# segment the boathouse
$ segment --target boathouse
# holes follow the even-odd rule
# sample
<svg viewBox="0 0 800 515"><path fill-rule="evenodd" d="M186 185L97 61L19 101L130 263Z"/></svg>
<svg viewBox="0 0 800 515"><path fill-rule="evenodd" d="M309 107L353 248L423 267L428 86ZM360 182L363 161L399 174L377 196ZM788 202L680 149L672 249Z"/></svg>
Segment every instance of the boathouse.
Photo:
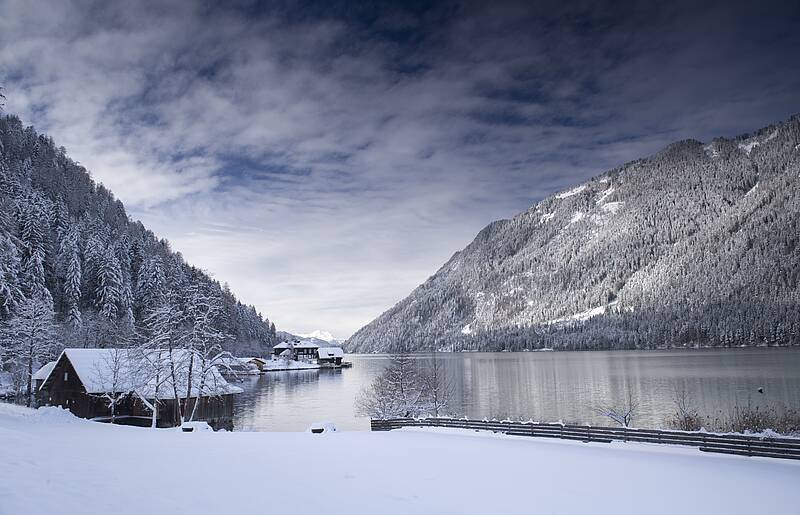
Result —
<svg viewBox="0 0 800 515"><path fill-rule="evenodd" d="M223 376L229 378L235 378L240 376L257 375L261 372L257 365L249 360L249 358L240 358L232 356L222 356L215 360L216 367Z"/></svg>
<svg viewBox="0 0 800 515"><path fill-rule="evenodd" d="M267 359L259 357L244 357L240 359L255 366L260 372L264 372L267 363Z"/></svg>
<svg viewBox="0 0 800 515"><path fill-rule="evenodd" d="M344 355L343 349L338 347L322 347L318 349L318 363L322 365L325 364L341 366Z"/></svg>
<svg viewBox="0 0 800 515"><path fill-rule="evenodd" d="M181 424L180 409L192 411L196 402L198 403L194 419L208 422L214 429L232 429L233 411L233 395L242 392L240 388L229 384L215 368L207 369L203 378L197 366L192 371L193 386L188 398L175 399L175 388L167 371L171 369L166 361L167 351L150 351L145 355L135 356L123 349L64 349L39 388L39 397L44 404L66 408L79 417L107 422L111 417L110 398L118 399L114 408L114 422L148 427L155 409L157 427L172 427ZM173 350L172 361L176 369L175 377L179 394L185 396L188 382L188 353ZM144 361L149 364L160 363L161 372L155 375L140 372Z"/></svg>

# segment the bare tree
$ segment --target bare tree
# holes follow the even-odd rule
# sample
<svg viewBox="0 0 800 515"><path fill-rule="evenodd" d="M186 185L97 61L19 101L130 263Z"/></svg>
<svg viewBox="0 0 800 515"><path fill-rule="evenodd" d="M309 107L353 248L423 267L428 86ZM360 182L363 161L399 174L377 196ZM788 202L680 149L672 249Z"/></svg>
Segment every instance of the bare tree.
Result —
<svg viewBox="0 0 800 515"><path fill-rule="evenodd" d="M222 301L219 297L210 293L200 286L195 286L190 293L186 310L186 317L190 328L180 340L188 354L188 371L186 375L186 395L185 400L187 409L183 417L184 422L193 420L203 395L218 395L216 381L217 376L216 369L227 359L232 358L231 354L223 351L222 344L230 337L216 327L223 313ZM188 406L194 391L196 392L194 405L192 411L188 414ZM193 385L196 377L199 381Z"/></svg>
<svg viewBox="0 0 800 515"><path fill-rule="evenodd" d="M161 385L171 388L175 404L175 415L178 420L183 419L183 410L181 404L181 395L178 389L180 381L180 372L183 366L183 361L190 355L181 351L179 343L181 336L181 326L183 319L183 312L178 305L173 295L165 295L160 304L152 310L145 319L145 325L148 330L148 335L144 344L145 348L158 353L159 358L156 366L162 367L162 357L166 364L166 370L163 372L169 376L165 381L159 381Z"/></svg>
<svg viewBox="0 0 800 515"><path fill-rule="evenodd" d="M131 393L132 387L130 362L127 349L113 348L104 352L100 363L95 364L94 381L103 387L104 392L98 396L105 400L111 412L111 424L115 424L117 404Z"/></svg>
<svg viewBox="0 0 800 515"><path fill-rule="evenodd" d="M672 399L675 411L668 420L669 425L678 429L686 431L695 431L701 429L702 425L702 417L692 403L692 398L685 386L678 386L674 388Z"/></svg>
<svg viewBox="0 0 800 515"><path fill-rule="evenodd" d="M630 390L628 389L625 396L621 402L613 404L609 404L601 405L591 409L599 414L612 420L623 427L630 427L638 411L639 403Z"/></svg>
<svg viewBox="0 0 800 515"><path fill-rule="evenodd" d="M357 402L357 408L360 413L378 418L405 417L413 417L422 414L425 410L426 392L425 383L415 360L409 352L403 350L391 356L389 365L375 378L371 384L362 391Z"/></svg>
<svg viewBox="0 0 800 515"><path fill-rule="evenodd" d="M168 360L166 358L167 352L161 349L150 347L146 342L130 351L131 379L133 386L133 390L137 392L144 403L151 411L152 415L151 422L151 428L157 428L159 406L162 393L168 386L170 376ZM152 399L152 404L146 399Z"/></svg>
<svg viewBox="0 0 800 515"><path fill-rule="evenodd" d="M447 409L454 394L454 386L453 382L445 370L443 363L435 349L432 351L432 359L422 377L425 392L426 404L426 410L435 417L439 417L442 412Z"/></svg>
<svg viewBox="0 0 800 515"><path fill-rule="evenodd" d="M374 378L372 382L361 391L356 401L356 412L360 415L367 416L378 419L396 418L402 415L394 395L394 389L384 374L380 374Z"/></svg>

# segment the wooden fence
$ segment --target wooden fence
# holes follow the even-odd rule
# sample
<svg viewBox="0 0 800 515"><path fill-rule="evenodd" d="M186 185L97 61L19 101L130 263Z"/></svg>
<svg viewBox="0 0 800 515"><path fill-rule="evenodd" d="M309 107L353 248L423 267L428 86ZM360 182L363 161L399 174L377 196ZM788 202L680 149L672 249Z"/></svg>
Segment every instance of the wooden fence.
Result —
<svg viewBox="0 0 800 515"><path fill-rule="evenodd" d="M681 445L697 447L702 451L719 453L789 459L800 459L800 439L763 437L743 435L661 430L636 429L620 427L603 427L504 421L485 421L445 418L427 418L423 419L402 418L398 419L371 419L371 431L387 431L404 427L438 427L490 431L511 435L566 439L587 442L600 442L623 441Z"/></svg>

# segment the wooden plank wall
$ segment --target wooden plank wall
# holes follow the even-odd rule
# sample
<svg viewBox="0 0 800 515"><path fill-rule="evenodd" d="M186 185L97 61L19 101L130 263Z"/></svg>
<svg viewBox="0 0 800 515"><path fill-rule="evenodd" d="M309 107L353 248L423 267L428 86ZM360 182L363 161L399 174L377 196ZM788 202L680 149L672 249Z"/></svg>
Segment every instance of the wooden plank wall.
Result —
<svg viewBox="0 0 800 515"><path fill-rule="evenodd" d="M445 418L430 418L420 419L402 418L400 419L371 419L371 427L372 431L385 431L406 427L439 427L491 431L510 435L555 438L591 442L600 442L623 441L678 445L698 447L701 451L751 456L792 459L800 459L800 439L761 437L756 436L663 430L634 429L621 427L601 427L524 422L476 420Z"/></svg>

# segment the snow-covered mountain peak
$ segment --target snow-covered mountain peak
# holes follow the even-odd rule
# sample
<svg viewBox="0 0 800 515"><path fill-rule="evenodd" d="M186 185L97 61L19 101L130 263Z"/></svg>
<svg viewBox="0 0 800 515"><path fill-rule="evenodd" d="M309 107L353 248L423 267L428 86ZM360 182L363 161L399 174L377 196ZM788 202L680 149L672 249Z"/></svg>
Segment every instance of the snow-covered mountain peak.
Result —
<svg viewBox="0 0 800 515"><path fill-rule="evenodd" d="M339 339L335 337L329 332L324 330L318 329L310 333L297 335L303 338L322 340L326 342L340 344L343 340Z"/></svg>

